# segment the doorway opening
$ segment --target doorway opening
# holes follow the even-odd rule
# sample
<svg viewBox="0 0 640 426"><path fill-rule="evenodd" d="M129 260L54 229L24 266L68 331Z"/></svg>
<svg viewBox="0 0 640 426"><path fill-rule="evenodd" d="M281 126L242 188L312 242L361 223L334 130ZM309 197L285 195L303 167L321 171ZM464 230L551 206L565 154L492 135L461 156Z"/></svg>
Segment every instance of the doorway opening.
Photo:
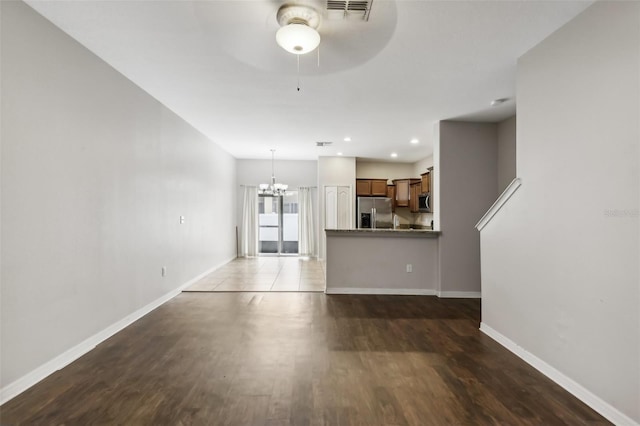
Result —
<svg viewBox="0 0 640 426"><path fill-rule="evenodd" d="M298 233L298 196L297 191L287 191L285 195L260 194L258 199L259 227L259 255L298 255L299 251L298 244L299 240Z"/></svg>

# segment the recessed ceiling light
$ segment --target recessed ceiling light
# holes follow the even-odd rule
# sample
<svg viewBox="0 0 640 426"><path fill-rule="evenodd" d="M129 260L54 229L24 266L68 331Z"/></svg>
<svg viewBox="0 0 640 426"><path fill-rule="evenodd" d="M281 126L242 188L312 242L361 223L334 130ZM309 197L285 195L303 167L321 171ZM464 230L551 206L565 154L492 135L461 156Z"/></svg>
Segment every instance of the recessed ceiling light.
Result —
<svg viewBox="0 0 640 426"><path fill-rule="evenodd" d="M351 137L348 137L348 136L344 138L344 141L347 142L351 142Z"/></svg>
<svg viewBox="0 0 640 426"><path fill-rule="evenodd" d="M418 144L419 142L420 141L416 138L412 138L414 139L411 139L410 143L413 144Z"/></svg>
<svg viewBox="0 0 640 426"><path fill-rule="evenodd" d="M497 106L504 103L510 99L506 98L499 98L494 100L489 104L492 106Z"/></svg>
<svg viewBox="0 0 640 426"><path fill-rule="evenodd" d="M395 158L399 155L398 154L394 152L389 155L393 158Z"/></svg>
<svg viewBox="0 0 640 426"><path fill-rule="evenodd" d="M342 156L344 154L342 152L338 152L337 154L338 156Z"/></svg>

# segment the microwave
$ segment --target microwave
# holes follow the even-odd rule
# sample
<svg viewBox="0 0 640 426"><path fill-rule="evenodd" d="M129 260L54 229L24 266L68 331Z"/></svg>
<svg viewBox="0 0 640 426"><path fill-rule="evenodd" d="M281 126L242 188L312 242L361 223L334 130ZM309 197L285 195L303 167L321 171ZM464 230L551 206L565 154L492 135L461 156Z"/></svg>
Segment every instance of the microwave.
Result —
<svg viewBox="0 0 640 426"><path fill-rule="evenodd" d="M418 197L418 208L419 212L424 213L431 213L432 211L432 204L431 195L430 193L426 193L424 194L420 194Z"/></svg>

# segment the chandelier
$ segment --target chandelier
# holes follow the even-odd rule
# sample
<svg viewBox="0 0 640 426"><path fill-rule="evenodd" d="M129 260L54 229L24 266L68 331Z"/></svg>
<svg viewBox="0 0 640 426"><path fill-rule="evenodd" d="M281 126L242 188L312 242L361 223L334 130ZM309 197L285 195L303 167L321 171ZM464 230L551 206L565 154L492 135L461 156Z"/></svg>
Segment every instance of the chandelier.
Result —
<svg viewBox="0 0 640 426"><path fill-rule="evenodd" d="M259 190L261 194L268 195L273 195L278 196L285 195L288 185L280 183L276 183L276 180L274 170L274 157L275 149L271 149L272 157L272 167L271 184L264 184L266 183L259 184Z"/></svg>

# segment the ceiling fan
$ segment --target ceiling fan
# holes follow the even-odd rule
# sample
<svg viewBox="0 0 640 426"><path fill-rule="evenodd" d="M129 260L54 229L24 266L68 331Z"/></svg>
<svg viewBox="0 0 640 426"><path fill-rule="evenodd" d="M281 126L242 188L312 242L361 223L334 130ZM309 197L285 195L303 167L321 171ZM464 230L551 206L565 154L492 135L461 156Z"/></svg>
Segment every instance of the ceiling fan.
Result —
<svg viewBox="0 0 640 426"><path fill-rule="evenodd" d="M288 52L299 55L308 53L316 49L320 45L321 37L317 30L320 23L320 14L312 7L307 5L291 4L284 4L277 11L276 19L281 27L276 33L276 41L278 45Z"/></svg>
<svg viewBox="0 0 640 426"><path fill-rule="evenodd" d="M217 1L193 2L194 13L207 37L208 48L217 55L221 51L241 62L264 71L286 74L294 74L296 69L294 60L300 60L300 75L324 75L355 68L374 58L390 41L396 29L397 19L397 0L255 0L251 1ZM309 53L317 54L319 50L321 58L321 67L316 66L316 62L300 58Z"/></svg>

